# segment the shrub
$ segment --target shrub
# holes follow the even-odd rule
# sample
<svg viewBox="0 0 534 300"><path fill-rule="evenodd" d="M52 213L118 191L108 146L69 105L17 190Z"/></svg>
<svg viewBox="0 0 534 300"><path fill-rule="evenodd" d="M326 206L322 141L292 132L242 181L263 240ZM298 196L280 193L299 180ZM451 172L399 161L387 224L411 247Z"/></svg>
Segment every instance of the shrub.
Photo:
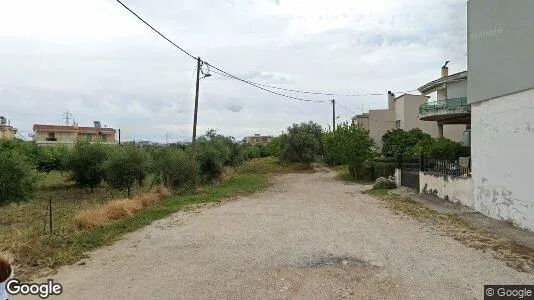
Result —
<svg viewBox="0 0 534 300"><path fill-rule="evenodd" d="M361 174L362 170L366 168L366 161L375 155L372 148L374 144L367 131L359 126L355 126L344 123L338 126L334 132L325 133L324 139L325 155L330 163L339 164L347 164L352 178L365 177L365 175Z"/></svg>
<svg viewBox="0 0 534 300"><path fill-rule="evenodd" d="M397 158L411 151L418 143L422 143L427 142L432 140L432 137L430 135L423 132L420 129L416 128L409 131L405 131L401 129L397 129L391 130L382 136L383 145L382 148L382 154L386 156L391 157Z"/></svg>
<svg viewBox="0 0 534 300"><path fill-rule="evenodd" d="M182 188L188 188L193 187L196 183L198 175L198 165L192 161L191 156L182 150L175 148L168 148L163 150L155 156L155 171L156 181L163 184L167 187L174 190L178 190Z"/></svg>
<svg viewBox="0 0 534 300"><path fill-rule="evenodd" d="M81 142L76 144L74 148L69 153L66 159L66 169L71 172L71 179L77 183L80 187L90 187L92 191L103 180L104 174L103 164L107 158L108 154L105 147L100 144L92 144Z"/></svg>
<svg viewBox="0 0 534 300"><path fill-rule="evenodd" d="M0 205L9 203L10 202L20 201L29 199L34 193L37 178L35 173L26 159L20 155L20 154L8 151L2 151L0 154Z"/></svg>
<svg viewBox="0 0 534 300"><path fill-rule="evenodd" d="M110 153L109 157L103 165L106 181L111 187L127 191L129 198L131 195L131 189L136 180L140 186L150 171L152 166L151 157L142 149L134 145L126 146L114 149Z"/></svg>
<svg viewBox="0 0 534 300"><path fill-rule="evenodd" d="M217 148L214 145L207 142L202 142L204 143L199 143L199 149L197 158L199 165L199 169L202 182L207 182L215 180L221 178L224 171L224 153L219 152Z"/></svg>
<svg viewBox="0 0 534 300"><path fill-rule="evenodd" d="M266 148L269 154L269 156L276 157L280 157L281 153L282 146L280 137L273 137L270 141L266 146Z"/></svg>
<svg viewBox="0 0 534 300"><path fill-rule="evenodd" d="M291 162L297 162L301 163L306 167L310 167L311 163L316 160L317 155L323 154L323 147L322 140L323 132L321 126L313 122L307 122L309 123L293 124L292 126L287 128L287 133L280 136L282 147L281 155L282 161Z"/></svg>
<svg viewBox="0 0 534 300"><path fill-rule="evenodd" d="M68 155L68 148L61 146L56 146L52 147L45 147L41 148L36 158L36 166L37 170L44 172L59 171L63 170L65 165L65 161Z"/></svg>
<svg viewBox="0 0 534 300"><path fill-rule="evenodd" d="M395 179L393 176L388 176L390 177L379 177L375 182L373 185L373 189L394 189L396 188L396 184Z"/></svg>

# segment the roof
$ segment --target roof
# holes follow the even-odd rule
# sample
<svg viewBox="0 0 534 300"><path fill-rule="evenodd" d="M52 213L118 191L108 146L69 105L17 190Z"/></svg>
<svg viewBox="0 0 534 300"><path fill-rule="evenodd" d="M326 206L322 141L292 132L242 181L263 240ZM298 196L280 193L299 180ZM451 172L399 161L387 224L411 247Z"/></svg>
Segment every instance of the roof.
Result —
<svg viewBox="0 0 534 300"><path fill-rule="evenodd" d="M463 72L456 73L448 76L437 79L424 85L419 88L418 87L418 91L425 95L433 92L439 89L440 89L441 85L448 83L464 80L467 80L468 76L468 72L467 71L463 71Z"/></svg>
<svg viewBox="0 0 534 300"><path fill-rule="evenodd" d="M52 125L38 124L34 124L33 126L33 130L36 131L52 131L59 132L57 131L66 132L115 132L116 130L112 128L108 128L102 127L103 128L89 127L68 126L62 125Z"/></svg>

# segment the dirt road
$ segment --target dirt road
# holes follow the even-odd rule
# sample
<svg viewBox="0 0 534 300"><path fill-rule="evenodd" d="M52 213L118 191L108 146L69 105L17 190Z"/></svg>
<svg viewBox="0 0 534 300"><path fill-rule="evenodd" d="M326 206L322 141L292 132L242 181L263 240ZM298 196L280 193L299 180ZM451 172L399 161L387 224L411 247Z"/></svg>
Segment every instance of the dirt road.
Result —
<svg viewBox="0 0 534 300"><path fill-rule="evenodd" d="M360 194L361 185L351 185L335 180L333 172L320 172L313 174L288 174L275 179L274 185L265 192L193 211L180 213L126 236L119 242L91 253L85 265L63 267L53 278L64 286L63 299L172 299L227 298L250 299L340 298L373 299L482 299L484 284L534 284L534 276L511 269L487 253L467 247L451 238L442 236L414 220L392 212L370 196Z"/></svg>

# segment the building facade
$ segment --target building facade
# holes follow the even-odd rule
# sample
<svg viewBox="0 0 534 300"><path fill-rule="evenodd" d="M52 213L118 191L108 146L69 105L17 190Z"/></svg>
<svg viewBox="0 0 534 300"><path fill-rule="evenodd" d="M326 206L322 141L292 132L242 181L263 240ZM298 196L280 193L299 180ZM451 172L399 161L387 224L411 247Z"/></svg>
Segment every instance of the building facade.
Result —
<svg viewBox="0 0 534 300"><path fill-rule="evenodd" d="M468 0L468 67L469 73L468 98L471 108L473 198L475 209L490 217L511 222L520 227L534 231L534 198L530 189L534 175L534 54L534 29L534 18L534 6L531 0L504 1L496 0Z"/></svg>
<svg viewBox="0 0 534 300"><path fill-rule="evenodd" d="M401 129L407 131L418 128L435 138L439 136L438 124L435 122L427 122L419 118L418 114L420 106L428 103L428 96L422 95L403 94L397 97L392 92L388 92L388 109L371 110L367 113L358 115L352 118L352 123L360 126L369 131L369 134L378 149L382 148L382 137L387 131L395 129ZM461 141L463 129L461 127L457 128L452 127L444 132L444 136L455 141Z"/></svg>
<svg viewBox="0 0 534 300"><path fill-rule="evenodd" d="M0 117L0 139L7 140L9 140L14 139L17 133L17 129L10 125L10 123L5 117L1 116Z"/></svg>
<svg viewBox="0 0 534 300"><path fill-rule="evenodd" d="M436 101L423 104L418 108L418 118L423 121L432 122L437 125L437 137L446 137L455 141L461 141L465 145L470 145L470 106L467 100L467 95L468 73L465 71L449 75L449 71L446 63L441 69L441 77L424 85L418 89L423 95L427 95L436 94Z"/></svg>
<svg viewBox="0 0 534 300"><path fill-rule="evenodd" d="M68 145L72 145L80 141L93 142L97 142L109 144L116 144L116 130L112 128L102 127L100 126L100 122L95 121L93 127L81 127L76 124L70 126L62 125L54 125L34 124L33 126L35 142L40 145L53 145L57 144Z"/></svg>
<svg viewBox="0 0 534 300"><path fill-rule="evenodd" d="M243 141L244 143L252 145L264 145L268 144L271 140L272 137L270 136L262 136L259 134L254 134L254 136L249 136L244 138Z"/></svg>

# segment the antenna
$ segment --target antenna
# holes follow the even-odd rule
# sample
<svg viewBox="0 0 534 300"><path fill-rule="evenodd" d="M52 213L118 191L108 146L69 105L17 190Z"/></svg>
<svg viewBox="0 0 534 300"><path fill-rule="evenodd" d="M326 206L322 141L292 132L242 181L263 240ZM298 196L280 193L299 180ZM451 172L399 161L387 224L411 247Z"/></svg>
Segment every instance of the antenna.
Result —
<svg viewBox="0 0 534 300"><path fill-rule="evenodd" d="M67 111L64 113L62 115L60 119L63 120L65 120L66 126L69 126L69 122L72 117L73 119L73 115L68 111L68 108Z"/></svg>

